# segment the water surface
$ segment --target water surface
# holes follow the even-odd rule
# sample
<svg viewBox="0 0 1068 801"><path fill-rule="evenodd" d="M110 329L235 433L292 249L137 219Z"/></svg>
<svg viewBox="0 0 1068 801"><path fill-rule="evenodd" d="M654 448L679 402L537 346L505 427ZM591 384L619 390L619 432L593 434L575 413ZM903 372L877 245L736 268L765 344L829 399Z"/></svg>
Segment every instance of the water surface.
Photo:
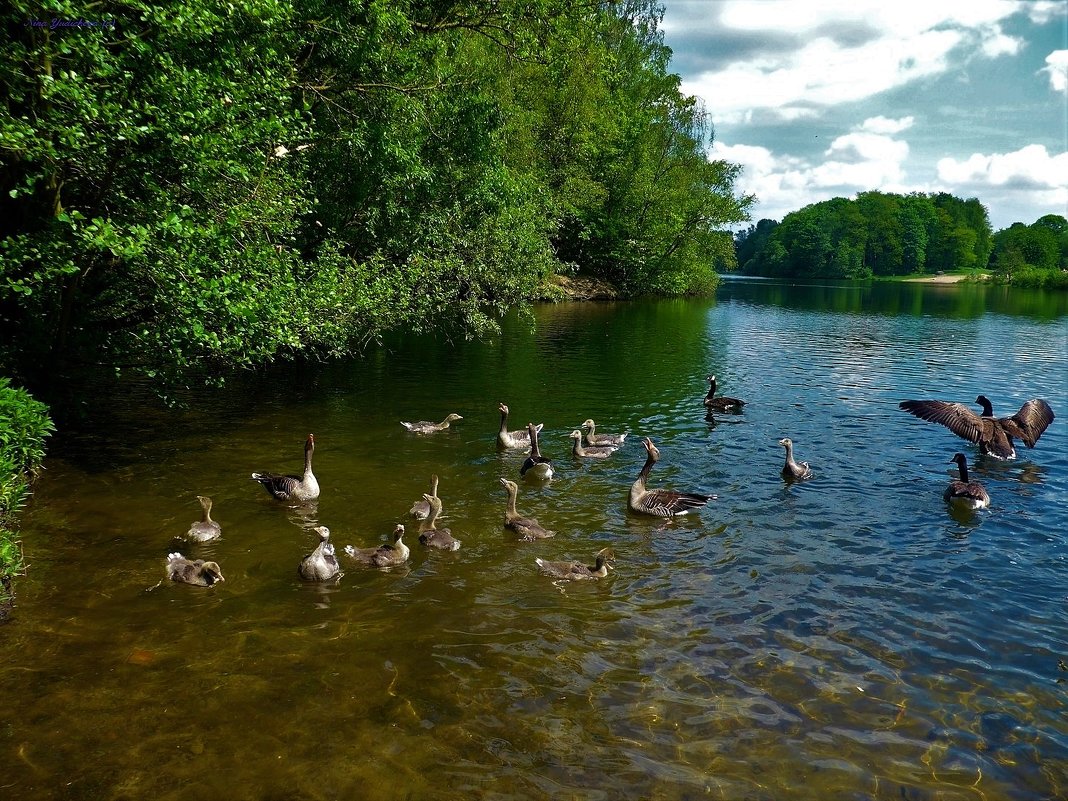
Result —
<svg viewBox="0 0 1068 801"><path fill-rule="evenodd" d="M509 321L495 342L472 343L403 337L354 362L269 370L194 397L184 411L159 410L137 386L85 398L86 420L59 435L23 525L27 562L12 620L0 629L0 797L27 799L637 798L674 799L1051 799L1068 797L1067 629L1068 365L1063 297L965 286L794 284L731 280L715 299L548 306ZM434 472L460 552L426 554L414 539L408 566L383 572L350 567L335 586L303 585L295 567L316 542L313 526L328 524L338 545L381 543L419 497ZM989 460L946 430L897 410L901 399L932 397L969 402L981 391L1007 416L1030 397L1045 397L1060 415L1038 444L1010 463ZM497 401L510 404L512 428L543 421L542 450L556 462L558 476L546 484L521 482L519 508L558 533L552 540L519 544L503 527L502 475L517 479L523 455L496 451ZM626 494L644 459L640 436L651 436L664 455L649 483L719 495L702 513L667 524L627 513ZM308 432L316 433L321 502L303 510L275 503L248 476L252 470L298 471ZM991 510L954 516L940 500L959 449L994 499ZM605 581L562 585L537 572L533 558L585 559L610 544L617 568ZM589 416L605 431L630 431L626 446L607 461L574 463L567 435ZM210 590L162 583L166 553L217 559L228 581ZM199 514L195 494L213 496L223 539L198 547L175 540ZM702 402L708 372L716 372L722 393L748 399L744 414L707 418ZM815 478L789 487L779 478L784 435L813 466ZM433 437L408 434L399 420L441 419L454 410L465 419Z"/></svg>

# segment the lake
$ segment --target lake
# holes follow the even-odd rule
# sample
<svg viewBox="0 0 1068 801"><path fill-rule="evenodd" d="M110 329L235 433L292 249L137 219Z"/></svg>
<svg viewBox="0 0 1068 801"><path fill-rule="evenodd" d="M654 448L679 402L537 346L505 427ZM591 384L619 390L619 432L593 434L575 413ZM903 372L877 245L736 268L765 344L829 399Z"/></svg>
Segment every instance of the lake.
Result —
<svg viewBox="0 0 1068 801"><path fill-rule="evenodd" d="M58 433L22 525L28 574L16 582L17 604L0 634L0 797L24 799L768 799L1058 799L1068 797L1068 352L1066 296L980 286L793 284L726 279L714 299L561 304L505 320L501 336L483 343L400 336L353 362L275 367L190 396L181 410L162 409L135 383L81 390L80 422ZM1014 461L997 462L940 426L898 410L905 398L971 401L981 392L1007 417L1031 397L1046 398L1059 416L1037 445ZM304 584L295 570L326 524L338 548L383 543L398 521L408 526L409 563L387 571L356 567L341 557L344 577L330 585ZM627 492L644 462L643 435L662 451L648 484L719 496L698 513L667 522L627 512ZM306 434L315 433L319 504L300 508L275 502L249 477L252 471L300 472ZM501 401L511 406L510 427L544 422L540 446L557 471L550 483L520 480L521 452L495 449ZM456 552L425 552L407 510L428 488L437 473L448 526L464 545ZM993 498L989 510L952 513L941 499L959 450ZM585 560L610 545L615 569L602 581L560 583L538 571L534 558ZM568 435L588 417L604 432L629 432L625 446L606 460L573 461ZM168 552L218 561L227 581L207 589L162 581ZM520 482L518 508L557 533L553 539L520 543L503 525L502 475ZM176 540L200 514L197 494L212 496L222 539L198 546ZM712 372L722 393L749 401L742 413L707 416L702 402ZM780 476L786 435L815 474L788 486ZM408 433L400 420L441 420L452 411L464 419L430 437Z"/></svg>

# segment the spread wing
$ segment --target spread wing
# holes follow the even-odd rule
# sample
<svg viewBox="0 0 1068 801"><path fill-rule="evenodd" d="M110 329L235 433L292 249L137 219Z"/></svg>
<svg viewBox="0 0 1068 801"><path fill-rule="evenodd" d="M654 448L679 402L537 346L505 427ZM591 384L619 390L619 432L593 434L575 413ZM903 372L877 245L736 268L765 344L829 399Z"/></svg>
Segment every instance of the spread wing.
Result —
<svg viewBox="0 0 1068 801"><path fill-rule="evenodd" d="M938 423L946 427L958 436L973 443L979 443L985 438L982 418L962 404L935 400L907 400L898 404L900 408L923 420Z"/></svg>
<svg viewBox="0 0 1068 801"><path fill-rule="evenodd" d="M1032 399L1025 403L1017 413L1011 417L998 419L998 423L1009 435L1021 439L1030 448L1034 447L1041 435L1056 417L1046 400Z"/></svg>

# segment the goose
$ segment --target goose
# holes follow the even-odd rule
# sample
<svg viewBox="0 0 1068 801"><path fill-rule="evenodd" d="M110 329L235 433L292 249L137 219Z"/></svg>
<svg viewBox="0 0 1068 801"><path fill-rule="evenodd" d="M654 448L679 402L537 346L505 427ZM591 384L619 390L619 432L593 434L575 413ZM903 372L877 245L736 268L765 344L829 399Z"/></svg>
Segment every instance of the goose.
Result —
<svg viewBox="0 0 1068 801"><path fill-rule="evenodd" d="M196 586L211 586L218 582L225 581L218 564L214 561L192 560L187 559L180 553L175 552L168 555L166 565L167 572L171 581L190 584Z"/></svg>
<svg viewBox="0 0 1068 801"><path fill-rule="evenodd" d="M647 451L647 459L637 478L631 488L629 496L629 508L636 513L661 517L671 517L685 515L692 509L706 505L709 500L716 499L715 495L691 493L681 493L673 490L663 489L647 490L646 481L653 466L660 458L659 451L647 436L642 441Z"/></svg>
<svg viewBox="0 0 1068 801"><path fill-rule="evenodd" d="M1047 402L1041 399L1033 399L1026 401L1013 417L994 418L992 404L986 396L980 394L974 402L982 407L982 414L978 415L962 404L937 400L907 400L899 403L900 408L921 419L941 424L963 439L979 444L980 454L988 454L1001 459L1012 459L1017 456L1013 441L1014 437L1021 439L1028 448L1034 448L1041 435L1055 418L1053 411Z"/></svg>
<svg viewBox="0 0 1068 801"><path fill-rule="evenodd" d="M778 440L778 444L784 446L786 455L784 465L781 471L782 478L787 481L799 481L811 478L813 474L810 466L808 462L803 462L799 463L794 460L793 453L793 442L789 437Z"/></svg>
<svg viewBox="0 0 1068 801"><path fill-rule="evenodd" d="M281 475L270 473L252 473L252 479L260 483L275 498L282 501L294 500L303 502L317 499L320 494L320 487L312 471L312 456L315 445L314 435L309 434L305 444L305 456L304 471L302 476L290 475Z"/></svg>
<svg viewBox="0 0 1068 801"><path fill-rule="evenodd" d="M221 527L219 523L211 518L210 514L213 503L211 497L196 495L197 499L202 507L202 519L192 523L186 535L187 539L199 542L206 542L218 538L221 534Z"/></svg>
<svg viewBox="0 0 1068 801"><path fill-rule="evenodd" d="M618 447L612 446L593 446L583 447L582 442L583 436L581 431L576 429L568 437L574 441L572 451L573 455L580 458L606 458L616 451Z"/></svg>
<svg viewBox="0 0 1068 801"><path fill-rule="evenodd" d="M627 434L597 434L594 421L591 419L586 419L582 424L581 428L588 429L586 436L586 444L592 446L608 446L619 447L623 445Z"/></svg>
<svg viewBox="0 0 1068 801"><path fill-rule="evenodd" d="M392 535L392 543L366 548L355 548L351 545L345 546L344 551L348 556L361 565L373 567L388 567L404 563L409 557L410 551L407 545L403 543L402 539L405 529L403 525L397 523Z"/></svg>
<svg viewBox="0 0 1068 801"><path fill-rule="evenodd" d="M430 505L427 500L428 495L424 494L421 500L416 501L410 509L410 515L418 520L425 520L429 516L431 509ZM437 474L432 476L431 496L437 496L437 492L439 481Z"/></svg>
<svg viewBox="0 0 1068 801"><path fill-rule="evenodd" d="M947 503L969 509L987 508L990 504L990 497L982 485L977 482L970 482L965 454L957 452L950 461L958 464L960 479L951 481L944 493L943 498Z"/></svg>
<svg viewBox="0 0 1068 801"><path fill-rule="evenodd" d="M430 509L429 517L420 524L419 542L426 547L436 548L444 550L455 551L461 547L461 541L457 540L452 537L450 529L446 528L437 528L435 524L442 507L441 500L435 496L424 494L424 498Z"/></svg>
<svg viewBox="0 0 1068 801"><path fill-rule="evenodd" d="M516 511L516 502L518 490L518 485L514 482L502 477L499 481L509 494L505 515L505 527L514 531L520 535L522 541L531 541L555 536L555 532L543 528L536 519L522 516Z"/></svg>
<svg viewBox="0 0 1068 801"><path fill-rule="evenodd" d="M319 535L320 542L313 552L306 556L299 565L298 570L300 577L306 581L327 581L339 576L340 568L335 552L334 546L329 542L330 532L326 526L319 526L314 529Z"/></svg>
<svg viewBox="0 0 1068 801"><path fill-rule="evenodd" d="M434 423L430 421L409 422L401 421L401 425L411 432L421 434L429 434L444 430L450 427L451 422L464 419L458 414L454 413L450 413L441 423Z"/></svg>
<svg viewBox="0 0 1068 801"><path fill-rule="evenodd" d="M553 469L549 459L541 455L538 439L538 428L532 423L528 423L527 430L531 445L531 452L522 465L520 472L521 476L525 477L529 476L534 478L546 480L553 477Z"/></svg>
<svg viewBox="0 0 1068 801"><path fill-rule="evenodd" d="M530 438L528 430L509 432L507 428L507 420L509 413L509 407L503 403L499 403L498 408L501 414L501 422L497 437L498 446L505 449L518 448L526 448L530 446ZM538 424L535 429L540 433L544 424Z"/></svg>
<svg viewBox="0 0 1068 801"><path fill-rule="evenodd" d="M583 580L603 578L608 574L614 554L610 548L604 548L595 555L595 565L589 566L577 561L548 561L535 557L536 564L546 573L558 579L569 580Z"/></svg>
<svg viewBox="0 0 1068 801"><path fill-rule="evenodd" d="M708 392L704 400L704 405L709 409L713 411L741 411L746 402L738 399L724 396L714 397L717 387L716 375L711 374L706 377L709 384Z"/></svg>

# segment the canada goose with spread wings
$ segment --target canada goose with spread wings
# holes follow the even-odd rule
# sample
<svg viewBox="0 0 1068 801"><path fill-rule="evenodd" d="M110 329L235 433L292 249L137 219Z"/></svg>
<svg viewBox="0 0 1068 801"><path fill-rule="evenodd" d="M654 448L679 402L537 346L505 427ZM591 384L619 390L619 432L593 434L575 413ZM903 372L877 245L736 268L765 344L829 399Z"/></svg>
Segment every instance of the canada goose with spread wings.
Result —
<svg viewBox="0 0 1068 801"><path fill-rule="evenodd" d="M1042 434L1056 417L1047 401L1040 399L1032 399L1025 402L1018 412L1010 417L994 418L992 404L986 396L980 394L975 402L982 407L982 415L977 414L962 404L937 400L907 400L899 403L900 408L921 419L941 424L963 439L979 444L980 453L994 456L1001 459L1012 459L1017 456L1012 438L1019 438L1028 448L1033 448Z"/></svg>

